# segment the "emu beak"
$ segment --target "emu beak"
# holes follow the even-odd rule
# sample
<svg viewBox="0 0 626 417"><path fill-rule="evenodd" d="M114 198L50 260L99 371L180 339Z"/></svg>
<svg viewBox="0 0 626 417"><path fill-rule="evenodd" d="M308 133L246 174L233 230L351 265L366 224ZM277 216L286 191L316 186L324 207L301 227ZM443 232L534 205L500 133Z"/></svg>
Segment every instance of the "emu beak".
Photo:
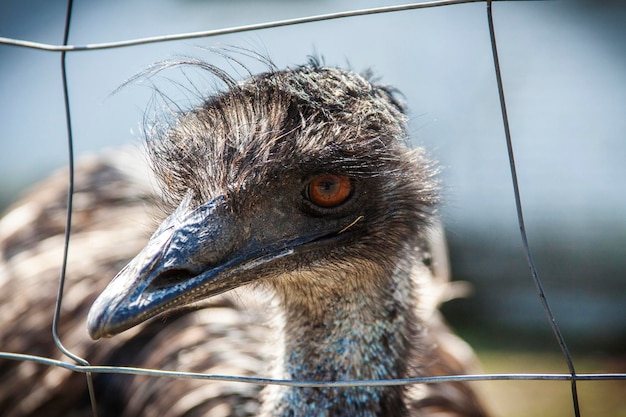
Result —
<svg viewBox="0 0 626 417"><path fill-rule="evenodd" d="M329 236L328 230L313 230L306 236L299 236L296 227L283 220L284 228L277 227L268 220L259 219L265 224L262 234L245 226L245 222L233 215L222 196L193 209L191 195L188 195L171 216L164 221L141 252L115 277L93 304L88 315L88 330L93 339L112 336L130 328L160 313L216 295L245 284L256 279L261 270L271 267L273 262L293 253L295 248Z"/></svg>

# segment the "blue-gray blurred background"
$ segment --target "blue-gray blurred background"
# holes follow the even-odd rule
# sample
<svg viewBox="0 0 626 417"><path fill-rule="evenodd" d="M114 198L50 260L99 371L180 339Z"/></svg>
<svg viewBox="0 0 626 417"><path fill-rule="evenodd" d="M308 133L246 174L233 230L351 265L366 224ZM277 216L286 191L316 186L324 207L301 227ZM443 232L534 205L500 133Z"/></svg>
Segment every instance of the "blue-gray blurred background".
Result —
<svg viewBox="0 0 626 417"><path fill-rule="evenodd" d="M338 20L224 36L99 51L70 53L67 57L72 118L76 154L93 153L103 148L140 143L139 133L144 112L154 93L150 85L138 83L111 94L127 79L154 62L178 56L193 56L230 69L223 59L206 49L232 45L252 49L270 57L278 67L301 64L313 53L323 56L327 64L371 70L403 93L410 110L410 128L414 144L425 147L441 162L445 204L442 211L450 246L454 277L472 282L475 291L469 299L453 301L444 309L455 327L492 343L520 348L556 347L533 285L520 240L496 86L484 2ZM621 1L574 1L528 2L495 2L493 9L524 210L531 247L550 302L567 339L576 352L623 352L626 339L626 8ZM0 45L0 205L4 207L26 187L68 161L59 54ZM105 2L75 1L69 43L84 44L220 28L395 3L383 0L252 1L113 0ZM0 36L58 44L62 41L65 2L42 0L0 1ZM187 105L193 104L194 97L157 78L154 82ZM214 82L201 76L193 84L200 90L212 91ZM174 70L164 76L187 84L183 74ZM264 69L258 62L243 60L254 71Z"/></svg>

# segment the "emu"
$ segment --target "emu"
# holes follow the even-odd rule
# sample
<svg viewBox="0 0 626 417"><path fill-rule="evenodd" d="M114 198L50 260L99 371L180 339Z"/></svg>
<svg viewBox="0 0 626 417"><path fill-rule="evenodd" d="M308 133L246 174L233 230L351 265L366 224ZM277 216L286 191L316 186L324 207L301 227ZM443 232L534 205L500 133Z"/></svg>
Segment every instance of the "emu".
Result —
<svg viewBox="0 0 626 417"><path fill-rule="evenodd" d="M67 309L71 318L62 331L70 346L93 362L248 375L270 372L272 377L304 381L371 380L468 373L474 364L471 350L447 328L436 308L450 295L445 247L437 219L438 189L435 164L422 149L409 149L404 108L391 88L375 84L369 77L313 63L280 71L273 69L238 83L209 65L202 65L224 81L228 90L213 95L196 108L180 112L170 124L158 124L147 131L146 153L162 193L155 197L143 177L121 168L116 158L86 162L76 216L87 224L77 226L77 237L104 228L126 236L106 242L111 236L89 236L97 242L70 281ZM269 385L261 391L248 385L97 374L95 381L102 415L398 416L483 416L487 415L469 383L371 387L332 387L306 388ZM21 204L7 216L21 219L22 228L5 221L2 267L16 277L20 259L40 233L47 233L48 241L58 237L60 230L43 227L52 205L60 209L58 190L45 210L31 212ZM49 410L78 410L85 406L84 393L66 389L83 385L66 373L15 405L4 394L0 403L12 415L56 415ZM24 338L15 327L2 338L2 348L53 356L48 339L39 344L10 344ZM137 207L167 215L147 242L138 237L145 226ZM37 369L26 363L11 363L4 375L23 375L44 380L59 370ZM76 333L90 303L100 293L88 312L87 327L92 339L108 338L92 344ZM103 273L119 267L133 255L137 254L108 285ZM10 315L29 320L31 300ZM11 278L1 284L5 287L18 285ZM74 259L69 274L82 261Z"/></svg>

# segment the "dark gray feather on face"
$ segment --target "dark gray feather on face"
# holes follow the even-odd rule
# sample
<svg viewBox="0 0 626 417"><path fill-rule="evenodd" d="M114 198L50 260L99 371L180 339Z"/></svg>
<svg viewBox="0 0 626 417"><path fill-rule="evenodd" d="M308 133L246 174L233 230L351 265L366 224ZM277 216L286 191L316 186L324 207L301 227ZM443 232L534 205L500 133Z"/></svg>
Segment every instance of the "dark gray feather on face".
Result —
<svg viewBox="0 0 626 417"><path fill-rule="evenodd" d="M400 101L389 87L372 84L370 76L364 77L349 71L321 66L314 60L307 65L281 71L273 69L238 83L220 70L204 63L198 63L224 82L228 90L211 97L198 107L182 112L164 127L162 121L147 131L147 149L171 211L189 191L198 205L221 195L225 196L235 212L251 212L250 207L279 194L285 196L289 190L294 197L284 204L296 205L307 182L314 176L325 172L342 173L361 183L356 189L364 210L353 215L363 215L365 220L356 226L363 228L361 244L384 245L392 252L400 253L399 246L416 238L431 216L438 199L438 187L435 167L421 149L411 149L407 146L406 117ZM395 262L384 255L380 260ZM366 256L378 256L376 251Z"/></svg>
<svg viewBox="0 0 626 417"><path fill-rule="evenodd" d="M268 183L290 178L291 174L302 176L313 173L339 169L356 178L386 177L393 179L393 186L403 187L417 198L413 205L428 210L437 200L433 167L420 150L411 150L406 147L405 116L399 102L388 88L371 84L366 78L344 70L307 65L283 71L271 71L237 83L222 72L216 73L229 87L229 91L211 97L202 106L183 112L167 128L149 130L147 142L153 165L175 205L191 189L198 200L205 201L226 191L235 195L237 191L262 188Z"/></svg>

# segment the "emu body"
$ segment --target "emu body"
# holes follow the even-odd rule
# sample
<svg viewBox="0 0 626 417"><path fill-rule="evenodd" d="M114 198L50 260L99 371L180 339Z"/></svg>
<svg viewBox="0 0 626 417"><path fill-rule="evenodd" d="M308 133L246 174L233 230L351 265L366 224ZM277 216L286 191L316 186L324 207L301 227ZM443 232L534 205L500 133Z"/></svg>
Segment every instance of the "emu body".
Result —
<svg viewBox="0 0 626 417"><path fill-rule="evenodd" d="M274 353L272 375L279 378L314 381L403 378L467 372L471 359L467 349L443 324L435 308L445 299L448 287L443 246L435 215L438 199L435 167L422 150L408 148L404 110L390 89L351 72L312 64L282 71L272 70L238 83L213 70L229 87L196 108L179 113L175 119L147 130L147 149L153 171L160 182L167 217L142 249L101 293L89 311L88 328L92 338L115 336L130 343L156 331L159 321L140 324L157 315L179 319L200 314L207 339L197 344L211 344L211 315L224 314L211 308L190 312L204 306L204 301L242 287L251 291L238 294L239 303L217 304L248 317L268 316L275 333L265 341ZM451 383L426 386L303 388L268 386L260 395L259 416L482 416L486 415L468 384ZM247 301L259 292L262 301ZM242 328L257 332L254 323ZM139 324L144 331L129 330ZM265 357L260 349L254 357Z"/></svg>

